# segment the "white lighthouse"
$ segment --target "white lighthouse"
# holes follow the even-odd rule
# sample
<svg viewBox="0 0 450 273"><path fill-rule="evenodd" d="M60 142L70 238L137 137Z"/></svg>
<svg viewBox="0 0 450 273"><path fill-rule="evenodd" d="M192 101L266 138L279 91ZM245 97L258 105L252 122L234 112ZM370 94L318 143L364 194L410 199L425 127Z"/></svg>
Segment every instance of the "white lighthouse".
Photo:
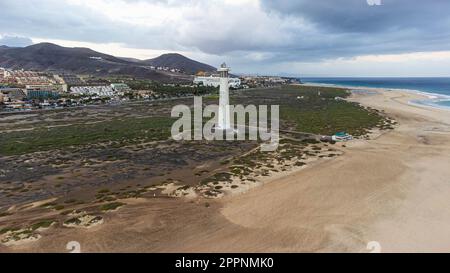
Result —
<svg viewBox="0 0 450 273"><path fill-rule="evenodd" d="M229 72L230 70L224 62L218 70L220 77L220 95L219 102L218 125L218 129L223 130L228 130L232 129L230 120L231 116L230 116L229 93Z"/></svg>

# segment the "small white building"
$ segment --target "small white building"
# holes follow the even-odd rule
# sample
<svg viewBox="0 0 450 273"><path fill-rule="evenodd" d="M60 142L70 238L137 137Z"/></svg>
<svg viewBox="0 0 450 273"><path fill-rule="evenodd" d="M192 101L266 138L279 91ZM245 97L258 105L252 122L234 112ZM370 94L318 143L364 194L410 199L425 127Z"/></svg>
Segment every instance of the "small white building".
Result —
<svg viewBox="0 0 450 273"><path fill-rule="evenodd" d="M209 86L218 87L220 86L220 77L210 76L199 76L194 78L194 84L201 84L205 86ZM229 78L229 87L235 88L239 88L241 84L241 80L238 78Z"/></svg>
<svg viewBox="0 0 450 273"><path fill-rule="evenodd" d="M338 142L346 142L352 140L353 140L353 136L348 134L344 132L339 132L332 136L332 140Z"/></svg>

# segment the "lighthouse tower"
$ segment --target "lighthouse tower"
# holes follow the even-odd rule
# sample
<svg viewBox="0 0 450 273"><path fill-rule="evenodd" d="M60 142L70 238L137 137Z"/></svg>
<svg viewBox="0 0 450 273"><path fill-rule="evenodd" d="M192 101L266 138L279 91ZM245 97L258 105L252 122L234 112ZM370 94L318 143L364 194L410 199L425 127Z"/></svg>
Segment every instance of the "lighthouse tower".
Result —
<svg viewBox="0 0 450 273"><path fill-rule="evenodd" d="M229 72L230 70L224 62L218 70L220 77L220 95L219 102L218 125L218 130L230 130L231 128L230 116L229 93Z"/></svg>

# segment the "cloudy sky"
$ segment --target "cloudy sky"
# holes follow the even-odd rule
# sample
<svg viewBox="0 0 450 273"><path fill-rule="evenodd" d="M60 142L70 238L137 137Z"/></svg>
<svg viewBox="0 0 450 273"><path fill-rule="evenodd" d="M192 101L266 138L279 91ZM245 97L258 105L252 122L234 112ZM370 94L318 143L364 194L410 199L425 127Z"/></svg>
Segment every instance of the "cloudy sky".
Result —
<svg viewBox="0 0 450 273"><path fill-rule="evenodd" d="M12 46L23 46L40 42L51 42L66 46L80 46L119 56L146 59L168 52L178 52L190 57L217 66L225 60L238 73L280 74L306 76L450 76L450 0L236 0L22 0L6 1L0 0L0 43Z"/></svg>

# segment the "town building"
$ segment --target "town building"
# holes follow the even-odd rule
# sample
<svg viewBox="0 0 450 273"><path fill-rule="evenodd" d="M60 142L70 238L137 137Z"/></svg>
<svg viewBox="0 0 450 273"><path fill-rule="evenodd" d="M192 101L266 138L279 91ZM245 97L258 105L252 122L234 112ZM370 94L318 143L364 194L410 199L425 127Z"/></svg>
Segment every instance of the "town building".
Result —
<svg viewBox="0 0 450 273"><path fill-rule="evenodd" d="M32 106L24 101L15 101L11 102L4 102L4 107L7 109L13 109L18 110L31 109L32 107Z"/></svg>
<svg viewBox="0 0 450 273"><path fill-rule="evenodd" d="M42 84L29 84L31 85L26 85L25 88L28 91L48 91L59 92L63 91L61 85L47 84L48 85Z"/></svg>
<svg viewBox="0 0 450 273"><path fill-rule="evenodd" d="M59 97L59 93L51 90L26 90L26 96L28 100L39 100L54 99L58 99Z"/></svg>
<svg viewBox="0 0 450 273"><path fill-rule="evenodd" d="M138 96L142 98L147 99L151 98L151 97L156 95L156 93L152 90L138 90L137 93Z"/></svg>
<svg viewBox="0 0 450 273"><path fill-rule="evenodd" d="M3 83L5 79L4 75L5 69L0 67L0 83Z"/></svg>
<svg viewBox="0 0 450 273"><path fill-rule="evenodd" d="M46 74L33 71L17 70L10 70L4 69L3 72L3 78L7 80L8 82L15 83L22 85L45 85L52 84L56 83L53 79L49 78Z"/></svg>
<svg viewBox="0 0 450 273"><path fill-rule="evenodd" d="M54 77L57 80L59 84L70 86L80 86L85 85L85 83L82 79L77 76L73 74L68 74L64 73L62 74L55 74Z"/></svg>
<svg viewBox="0 0 450 273"><path fill-rule="evenodd" d="M57 99L59 98L59 94L62 90L62 87L59 85L26 85L25 91L26 97L28 100L32 100L53 99Z"/></svg>
<svg viewBox="0 0 450 273"><path fill-rule="evenodd" d="M14 78L7 76L9 75L9 71L8 70L4 68L0 68L0 83L16 83L16 81Z"/></svg>
<svg viewBox="0 0 450 273"><path fill-rule="evenodd" d="M26 94L25 93L22 89L18 88L0 88L0 94L1 98L0 102L15 102L22 101L26 98Z"/></svg>
<svg viewBox="0 0 450 273"><path fill-rule="evenodd" d="M282 77L270 76L242 76L241 79L242 85L245 86L252 88L261 87L267 87L283 85L288 84L300 83L299 79L293 78Z"/></svg>

